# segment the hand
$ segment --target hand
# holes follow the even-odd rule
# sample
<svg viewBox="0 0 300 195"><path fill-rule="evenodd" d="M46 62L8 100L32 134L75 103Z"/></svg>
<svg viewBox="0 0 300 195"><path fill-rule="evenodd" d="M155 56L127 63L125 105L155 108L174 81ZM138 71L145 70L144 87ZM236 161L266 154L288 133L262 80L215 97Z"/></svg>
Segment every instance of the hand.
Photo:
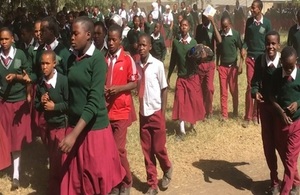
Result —
<svg viewBox="0 0 300 195"><path fill-rule="evenodd" d="M30 103L32 99L30 94L27 94L27 98L26 98L28 103Z"/></svg>
<svg viewBox="0 0 300 195"><path fill-rule="evenodd" d="M264 102L263 96L258 92L256 94L256 100L261 103Z"/></svg>
<svg viewBox="0 0 300 195"><path fill-rule="evenodd" d="M14 80L16 79L17 75L15 74L8 74L5 78L8 83L10 83Z"/></svg>
<svg viewBox="0 0 300 195"><path fill-rule="evenodd" d="M50 111L54 110L55 104L53 101L50 100L44 103L44 110Z"/></svg>
<svg viewBox="0 0 300 195"><path fill-rule="evenodd" d="M246 49L244 48L242 48L241 53L241 57L242 55L244 59L246 59L247 53Z"/></svg>
<svg viewBox="0 0 300 195"><path fill-rule="evenodd" d="M213 16L209 15L207 17L209 21L213 23L214 21L214 20Z"/></svg>
<svg viewBox="0 0 300 195"><path fill-rule="evenodd" d="M219 65L216 65L216 71L219 71Z"/></svg>
<svg viewBox="0 0 300 195"><path fill-rule="evenodd" d="M238 75L241 75L243 71L243 69L241 63L238 67Z"/></svg>
<svg viewBox="0 0 300 195"><path fill-rule="evenodd" d="M120 86L113 86L108 89L108 94L111 96L115 95L121 92L122 91Z"/></svg>
<svg viewBox="0 0 300 195"><path fill-rule="evenodd" d="M31 81L30 77L29 76L25 70L23 70L23 78L22 78L26 83L30 83Z"/></svg>
<svg viewBox="0 0 300 195"><path fill-rule="evenodd" d="M167 81L168 88L170 88L170 78L168 78Z"/></svg>
<svg viewBox="0 0 300 195"><path fill-rule="evenodd" d="M298 107L297 102L294 102L290 104L287 108L287 110L288 110L290 114L293 114L297 111Z"/></svg>
<svg viewBox="0 0 300 195"><path fill-rule="evenodd" d="M49 92L47 92L43 94L41 98L41 102L44 103L48 102L50 99L48 93Z"/></svg>
<svg viewBox="0 0 300 195"><path fill-rule="evenodd" d="M77 138L73 133L72 135L72 132L66 136L59 144L59 148L60 148L62 152L67 153L69 153L74 145Z"/></svg>
<svg viewBox="0 0 300 195"><path fill-rule="evenodd" d="M288 115L284 112L283 111L281 116L283 121L286 125L289 125L293 123L292 119L288 116L286 116Z"/></svg>

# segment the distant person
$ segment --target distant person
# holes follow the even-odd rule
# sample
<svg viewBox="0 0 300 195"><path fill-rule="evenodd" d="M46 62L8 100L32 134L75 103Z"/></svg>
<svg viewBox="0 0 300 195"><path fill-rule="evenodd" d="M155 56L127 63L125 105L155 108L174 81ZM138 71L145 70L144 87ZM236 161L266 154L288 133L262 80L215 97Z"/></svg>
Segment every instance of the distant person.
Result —
<svg viewBox="0 0 300 195"><path fill-rule="evenodd" d="M297 62L298 66L300 63L300 30L299 32L300 26L300 8L297 12L297 24L296 24L291 27L290 28L288 34L287 45L290 46L294 47L294 48L297 52L297 57L298 55Z"/></svg>
<svg viewBox="0 0 300 195"><path fill-rule="evenodd" d="M237 0L236 3L236 5L234 9L234 15L233 19L234 23L234 28L240 33L241 37L244 37L245 25L245 21L246 17L244 13L243 9L240 5L239 0Z"/></svg>
<svg viewBox="0 0 300 195"><path fill-rule="evenodd" d="M150 52L152 56L161 61L164 62L167 51L165 44L164 38L163 37L160 32L161 32L161 23L157 22L155 25L154 31L151 35L151 47L152 45Z"/></svg>

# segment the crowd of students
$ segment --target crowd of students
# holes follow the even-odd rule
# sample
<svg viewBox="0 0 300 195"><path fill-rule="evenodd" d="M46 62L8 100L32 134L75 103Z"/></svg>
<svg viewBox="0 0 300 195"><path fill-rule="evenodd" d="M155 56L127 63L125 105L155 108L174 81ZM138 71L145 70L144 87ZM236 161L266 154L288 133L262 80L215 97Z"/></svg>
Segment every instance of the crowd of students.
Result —
<svg viewBox="0 0 300 195"><path fill-rule="evenodd" d="M165 116L167 101L167 89L176 67L177 73L175 95L172 112L172 119L179 121L179 134L183 137L186 133L186 122L190 123L191 128L194 132L196 122L206 119L210 119L213 113L214 75L217 69L220 84L221 122L228 120L228 87L233 99L233 117L238 117L238 75L242 73L243 64L246 63L247 84L244 121L242 125L245 128L261 119L262 138L265 156L270 172L271 183L270 194L299 194L300 182L297 167L297 160L300 150L299 133L300 73L298 68L299 40L298 24L290 28L287 45L280 54L280 34L272 30L271 23L262 13L263 3L259 0L254 0L251 6L252 17L248 18L245 25L245 36L242 42L240 31L234 30L230 17L222 16L220 23L220 29L212 16L201 15L202 24L197 15L195 24L190 6L185 7L185 2L180 3L182 10L179 14L175 3L172 13L169 5L163 7L160 1L152 3L153 10L147 15L134 4L128 13L123 2L118 13L112 8L108 16L104 16L98 6L78 13L62 11L55 16L46 16L46 13L39 13L34 21L19 16L12 20L8 20L0 30L0 101L0 150L0 169L13 165L12 185L11 190L19 189L19 173L22 145L25 141L30 143L33 136L40 136L47 147L49 154L50 171L49 178L49 194L79 194L128 195L133 181L126 149L126 141L127 129L137 118L133 100L133 90L137 90L141 145L146 167L148 190L146 194L154 195L158 193L158 176L156 166L156 158L163 172L161 187L167 189L172 179L173 168L166 149L166 131ZM281 185L278 179L276 149L284 165L284 176ZM168 48L170 48L170 62L166 62L168 70L166 75L164 63Z"/></svg>

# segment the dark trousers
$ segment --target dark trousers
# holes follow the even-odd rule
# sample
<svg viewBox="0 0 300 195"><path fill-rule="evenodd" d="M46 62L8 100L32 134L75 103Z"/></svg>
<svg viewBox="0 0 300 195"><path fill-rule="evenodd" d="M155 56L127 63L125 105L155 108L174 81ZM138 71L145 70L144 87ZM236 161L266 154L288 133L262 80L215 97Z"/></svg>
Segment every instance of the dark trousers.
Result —
<svg viewBox="0 0 300 195"><path fill-rule="evenodd" d="M171 167L171 163L168 157L167 150L165 146L166 140L165 119L160 110L149 116L144 116L140 114L140 132L141 144L146 168L147 178L147 182L150 187L157 190L158 184L156 165L156 157L158 160L161 168L163 172L167 172Z"/></svg>
<svg viewBox="0 0 300 195"><path fill-rule="evenodd" d="M126 172L126 174L122 182L122 185L127 188L132 186L132 177L129 164L127 157L126 143L127 129L129 125L129 121L127 120L116 120L114 121L110 121L112 129L115 142L118 149L120 160L122 165Z"/></svg>

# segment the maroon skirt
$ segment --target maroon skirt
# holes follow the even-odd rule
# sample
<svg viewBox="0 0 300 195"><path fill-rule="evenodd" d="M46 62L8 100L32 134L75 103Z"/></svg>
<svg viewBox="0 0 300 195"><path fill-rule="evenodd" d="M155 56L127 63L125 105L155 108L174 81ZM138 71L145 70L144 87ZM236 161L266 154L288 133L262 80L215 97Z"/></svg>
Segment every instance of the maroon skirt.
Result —
<svg viewBox="0 0 300 195"><path fill-rule="evenodd" d="M9 166L10 166L11 162L11 152L9 143L5 132L0 122L0 170L1 170Z"/></svg>
<svg viewBox="0 0 300 195"><path fill-rule="evenodd" d="M113 136L110 124L109 127L100 130L88 131L83 132L77 139L72 151L63 157L63 161L62 170L63 176L61 184L61 195L76 194L94 194L105 195L109 193L113 187L117 186L123 179L125 175L125 171L120 162L119 154ZM67 134L71 132L74 129L70 127L67 130Z"/></svg>
<svg viewBox="0 0 300 195"><path fill-rule="evenodd" d="M2 125L7 136L11 151L11 152L16 151L20 151L21 149L22 144L25 140L28 143L32 142L31 127L30 104L25 100L21 101L15 102L10 102L0 101L0 111L4 114L0 114L0 122Z"/></svg>
<svg viewBox="0 0 300 195"><path fill-rule="evenodd" d="M179 120L188 122L194 124L197 122L195 121L203 120L205 115L205 110L203 102L203 97L201 89L198 75L193 75L188 78L179 78L178 76L176 83L175 95L173 107L172 118L174 120Z"/></svg>

